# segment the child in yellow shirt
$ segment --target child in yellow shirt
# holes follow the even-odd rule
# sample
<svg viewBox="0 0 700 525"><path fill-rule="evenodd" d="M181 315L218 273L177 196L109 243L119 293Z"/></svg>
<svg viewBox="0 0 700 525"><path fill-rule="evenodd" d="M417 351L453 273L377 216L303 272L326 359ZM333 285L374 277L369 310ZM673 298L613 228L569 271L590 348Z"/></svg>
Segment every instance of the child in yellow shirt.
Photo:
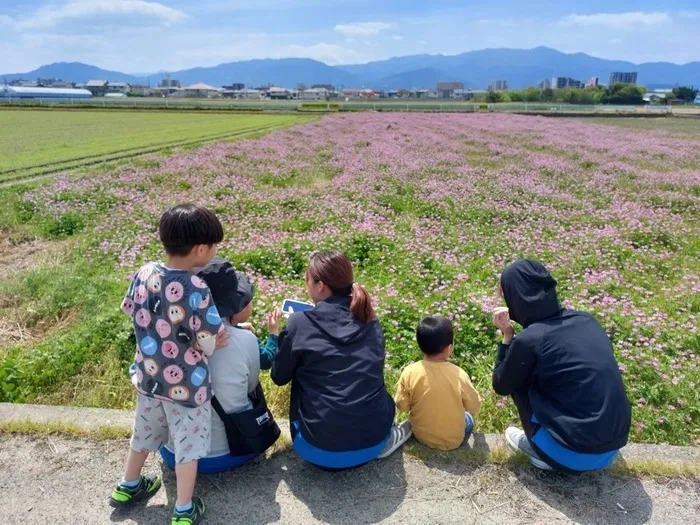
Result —
<svg viewBox="0 0 700 525"><path fill-rule="evenodd" d="M438 316L430 316L423 319L417 327L416 337L424 359L406 367L400 376L395 397L397 408L402 411L408 412L414 436L417 440L432 448L443 450L452 450L458 448L473 429L474 419L480 409L481 399L464 370L447 361L454 349L454 334L452 324L448 319Z"/></svg>

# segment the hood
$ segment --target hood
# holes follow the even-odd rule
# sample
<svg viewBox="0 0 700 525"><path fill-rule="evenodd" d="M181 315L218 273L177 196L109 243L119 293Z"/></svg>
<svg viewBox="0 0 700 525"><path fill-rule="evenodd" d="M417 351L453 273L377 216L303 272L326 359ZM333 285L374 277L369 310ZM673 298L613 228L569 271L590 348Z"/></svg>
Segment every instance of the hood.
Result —
<svg viewBox="0 0 700 525"><path fill-rule="evenodd" d="M501 284L506 304L509 309L510 318L525 327L533 323L553 316L559 313L561 309L556 292L557 282L542 264L536 261L520 259L509 265L503 272L501 276Z"/></svg>
<svg viewBox="0 0 700 525"><path fill-rule="evenodd" d="M333 340L341 344L346 345L351 344L363 339L370 323L365 323L353 316L350 310L351 296L333 296L328 299L317 304L314 309L306 312L307 318L320 330L326 334Z"/></svg>

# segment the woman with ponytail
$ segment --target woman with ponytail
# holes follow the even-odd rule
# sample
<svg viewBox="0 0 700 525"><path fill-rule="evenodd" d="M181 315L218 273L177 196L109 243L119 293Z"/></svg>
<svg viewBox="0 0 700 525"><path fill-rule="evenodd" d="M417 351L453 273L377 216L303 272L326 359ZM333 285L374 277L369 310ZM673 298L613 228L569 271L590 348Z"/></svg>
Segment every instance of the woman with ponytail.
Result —
<svg viewBox="0 0 700 525"><path fill-rule="evenodd" d="M320 467L331 470L353 468L377 458L386 457L399 448L411 435L410 424L394 425L395 405L385 388L383 375L385 355L383 333L372 306L371 297L365 288L354 282L352 264L346 256L336 251L313 254L305 275L307 289L315 305L313 310L292 314L280 336L279 350L272 367L271 376L276 385L292 384L290 407L290 424L294 449L304 459Z"/></svg>

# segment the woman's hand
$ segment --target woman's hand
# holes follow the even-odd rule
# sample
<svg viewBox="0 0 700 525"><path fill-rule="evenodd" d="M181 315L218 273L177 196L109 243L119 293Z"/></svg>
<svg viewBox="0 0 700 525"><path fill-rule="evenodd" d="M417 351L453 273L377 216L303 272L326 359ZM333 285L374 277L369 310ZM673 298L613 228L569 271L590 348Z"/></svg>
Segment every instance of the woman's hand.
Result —
<svg viewBox="0 0 700 525"><path fill-rule="evenodd" d="M265 320L268 330L271 335L279 336L279 326L282 313L280 309L276 307L271 313L266 316Z"/></svg>
<svg viewBox="0 0 700 525"><path fill-rule="evenodd" d="M217 350L225 347L228 343L231 336L227 330L222 330L216 334L216 338L215 349Z"/></svg>
<svg viewBox="0 0 700 525"><path fill-rule="evenodd" d="M514 330L509 317L509 309L504 307L500 307L493 310L493 324L503 333L503 344L507 345L511 342L514 335Z"/></svg>

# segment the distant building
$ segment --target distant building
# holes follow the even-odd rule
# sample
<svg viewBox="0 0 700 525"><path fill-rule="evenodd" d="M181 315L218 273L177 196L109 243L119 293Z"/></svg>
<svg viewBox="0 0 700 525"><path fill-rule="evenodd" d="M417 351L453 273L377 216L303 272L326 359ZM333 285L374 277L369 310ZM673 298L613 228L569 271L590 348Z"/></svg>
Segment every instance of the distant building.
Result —
<svg viewBox="0 0 700 525"><path fill-rule="evenodd" d="M103 80L90 80L86 83L85 88L92 93L92 95L97 97L106 95L107 90L107 86L108 82Z"/></svg>
<svg viewBox="0 0 700 525"><path fill-rule="evenodd" d="M547 79L545 79L538 84L538 88L543 89L550 89L552 85L551 82L551 80Z"/></svg>
<svg viewBox="0 0 700 525"><path fill-rule="evenodd" d="M68 81L64 81L60 79L54 78L38 78L37 83L39 87L65 88L69 89L74 87L73 83Z"/></svg>
<svg viewBox="0 0 700 525"><path fill-rule="evenodd" d="M179 80L173 79L168 78L170 77L165 77L167 78L162 79L158 86L158 87L163 88L181 88L181 84Z"/></svg>
<svg viewBox="0 0 700 525"><path fill-rule="evenodd" d="M608 85L612 86L617 83L632 84L637 84L638 74L637 72L614 72L610 74L609 79Z"/></svg>
<svg viewBox="0 0 700 525"><path fill-rule="evenodd" d="M330 97L330 92L325 88L313 88L300 91L299 90L298 97L299 100L319 100L317 101L328 100Z"/></svg>
<svg viewBox="0 0 700 525"><path fill-rule="evenodd" d="M437 85L436 90L439 96L434 98L452 98L452 93L456 90L463 90L464 86L462 82L455 81L453 82L438 82Z"/></svg>
<svg viewBox="0 0 700 525"><path fill-rule="evenodd" d="M347 88L342 90L342 96L347 98L364 99L373 99L378 98L378 94L374 90L370 89L365 89Z"/></svg>
<svg viewBox="0 0 700 525"><path fill-rule="evenodd" d="M223 86L223 89L226 90L235 91L239 91L245 89L245 84L243 83L232 83L231 85L227 85Z"/></svg>
<svg viewBox="0 0 700 525"><path fill-rule="evenodd" d="M653 92L648 92L643 95L643 100L648 103L653 104L657 104L661 102L666 100L666 94Z"/></svg>
<svg viewBox="0 0 700 525"><path fill-rule="evenodd" d="M265 92L255 89L243 89L235 92L236 94L236 98L243 99L259 100L263 98Z"/></svg>
<svg viewBox="0 0 700 525"><path fill-rule="evenodd" d="M8 86L4 87L0 87L0 97L5 98L54 99L62 98L63 99L82 99L92 97L92 93L85 89L75 89L44 87L33 87Z"/></svg>
<svg viewBox="0 0 700 525"><path fill-rule="evenodd" d="M594 76L585 82L585 87L595 87L599 86L599 77Z"/></svg>
<svg viewBox="0 0 700 525"><path fill-rule="evenodd" d="M292 94L289 90L279 87L272 87L267 90L266 94L270 99L277 100L287 100L292 98Z"/></svg>
<svg viewBox="0 0 700 525"><path fill-rule="evenodd" d="M488 87L488 91L503 91L508 89L508 82L505 80L493 80L489 83Z"/></svg>
<svg viewBox="0 0 700 525"><path fill-rule="evenodd" d="M329 92L335 92L336 88L331 84L315 84L311 86L311 89L316 89L321 88L325 89Z"/></svg>
<svg viewBox="0 0 700 525"><path fill-rule="evenodd" d="M581 81L577 80L567 77L552 77L550 88L554 89L577 88L583 87L583 83Z"/></svg>
<svg viewBox="0 0 700 525"><path fill-rule="evenodd" d="M129 93L131 93L140 96L151 96L155 94L156 90L147 85L139 84L129 84Z"/></svg>
<svg viewBox="0 0 700 525"><path fill-rule="evenodd" d="M123 82L107 82L107 93L121 93L126 94L130 89L130 84Z"/></svg>
<svg viewBox="0 0 700 525"><path fill-rule="evenodd" d="M220 95L220 90L212 86L202 83L197 83L192 85L185 87L181 89L181 95L186 97L201 98L212 98Z"/></svg>
<svg viewBox="0 0 700 525"><path fill-rule="evenodd" d="M458 89L453 92L452 97L453 99L462 100L470 100L474 95L474 91L469 89L465 90L466 89Z"/></svg>
<svg viewBox="0 0 700 525"><path fill-rule="evenodd" d="M699 96L694 100L694 104L700 105L700 96Z"/></svg>

